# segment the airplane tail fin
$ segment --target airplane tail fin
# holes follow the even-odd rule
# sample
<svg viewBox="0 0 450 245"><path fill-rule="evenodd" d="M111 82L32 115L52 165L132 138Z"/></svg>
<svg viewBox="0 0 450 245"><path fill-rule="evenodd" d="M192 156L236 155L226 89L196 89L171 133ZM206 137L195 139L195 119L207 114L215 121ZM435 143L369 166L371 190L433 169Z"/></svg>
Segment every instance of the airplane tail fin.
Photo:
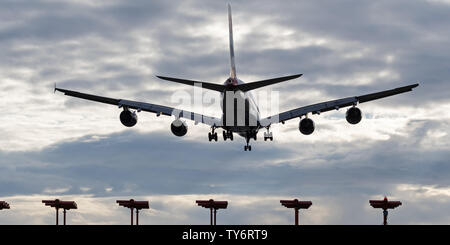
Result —
<svg viewBox="0 0 450 245"><path fill-rule="evenodd" d="M228 90L240 90L245 92L266 86L297 78L303 75L301 74L297 74L295 75L275 78L259 81L247 83L229 87L224 85L211 83L207 82L196 81L171 77L157 76L158 78L169 81L188 85L193 86L197 85L202 86L202 88L213 90L220 92ZM228 6L229 34L230 67L230 77L233 79L237 79L236 74L235 60L234 51L233 36L232 19L231 6L229 3Z"/></svg>
<svg viewBox="0 0 450 245"><path fill-rule="evenodd" d="M230 59L230 63L231 67L230 68L230 77L235 79L236 77L236 71L235 62L234 49L233 32L232 23L232 19L231 6L232 5L228 4L228 12L229 30L229 43Z"/></svg>

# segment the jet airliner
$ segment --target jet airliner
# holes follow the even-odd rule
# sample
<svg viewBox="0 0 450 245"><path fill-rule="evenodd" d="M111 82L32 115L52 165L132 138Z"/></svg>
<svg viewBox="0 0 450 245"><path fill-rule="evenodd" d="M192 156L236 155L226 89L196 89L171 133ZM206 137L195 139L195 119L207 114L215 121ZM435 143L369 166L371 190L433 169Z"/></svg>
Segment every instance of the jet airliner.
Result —
<svg viewBox="0 0 450 245"><path fill-rule="evenodd" d="M265 128L264 141L273 140L273 135L270 129L271 125L292 119L299 118L299 131L306 136L314 133L315 125L312 119L307 116L311 114L317 114L346 107L350 107L346 112L346 120L351 124L358 124L362 118L362 112L357 106L358 104L410 91L419 85L414 84L384 91L323 102L297 108L264 118L260 116L259 109L250 91L266 86L298 78L303 75L300 74L246 83L237 78L234 51L231 6L228 5L229 39L230 65L230 77L222 84L161 76L156 77L168 81L193 86L201 86L201 88L220 92L222 114L220 118L212 117L166 106L136 101L99 96L55 87L55 91L60 91L66 95L117 106L123 110L120 114L120 122L127 127L133 127L138 122L137 112L144 111L153 113L157 115L174 116L175 120L171 124L171 130L173 134L180 137L186 135L188 128L186 122L181 119L193 120L195 124L202 123L210 126L211 130L208 134L209 141L218 141L217 129L221 128L224 141L228 139L232 141L234 133L241 136L246 140L244 151L251 151L250 139L257 140L258 131Z"/></svg>

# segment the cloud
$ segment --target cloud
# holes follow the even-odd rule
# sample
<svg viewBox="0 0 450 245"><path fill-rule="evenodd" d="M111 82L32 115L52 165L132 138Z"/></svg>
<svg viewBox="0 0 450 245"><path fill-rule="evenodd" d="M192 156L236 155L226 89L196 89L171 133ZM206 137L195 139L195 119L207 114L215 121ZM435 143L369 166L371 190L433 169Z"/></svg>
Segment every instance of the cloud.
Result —
<svg viewBox="0 0 450 245"><path fill-rule="evenodd" d="M2 172L0 190L6 200L14 199L16 195L50 195L56 198L57 194L83 200L83 196L90 195L85 205L89 210L92 203L116 197L150 196L148 200L155 201L179 199L189 203L199 196L203 198L218 197L232 200L236 207L226 211L223 217L225 223L266 224L271 222L290 223L291 213L287 211L282 212L278 206L279 199L296 197L313 199L315 209L307 210L303 222L313 224L373 224L377 213L366 207L368 199L386 195L400 199L408 205L408 212L420 205L425 198L413 198L411 192L428 194L421 196L433 199L447 200L445 189L450 186L447 168L448 151L446 147L423 147L432 142L434 135L427 133L443 126L438 122L413 121L409 124L407 136L391 135L389 140L359 141L336 147L334 143L321 143L319 152L314 144L302 143L287 147L280 145L256 144L252 155L236 154L235 146L240 146L239 141L232 144L221 142L212 144L177 138L168 134L150 133L145 134L128 132L95 138L95 140L80 140L59 144L42 151L27 153L2 153L2 166L7 170ZM202 223L201 214L194 211L196 207L188 204L182 219L178 219L162 211L155 214L163 224ZM401 211L395 211L393 223L446 223L446 219L438 218L443 209L437 209L428 216L437 218L421 220L403 215ZM106 222L121 223L112 212L110 217L84 217L79 221L92 224ZM159 208L164 209L171 208L171 202L165 201ZM345 218L351 213L358 213L352 221ZM36 223L44 222L44 212ZM430 200L425 202L433 206L437 205ZM71 188L60 188L62 183ZM281 217L271 221L276 215Z"/></svg>

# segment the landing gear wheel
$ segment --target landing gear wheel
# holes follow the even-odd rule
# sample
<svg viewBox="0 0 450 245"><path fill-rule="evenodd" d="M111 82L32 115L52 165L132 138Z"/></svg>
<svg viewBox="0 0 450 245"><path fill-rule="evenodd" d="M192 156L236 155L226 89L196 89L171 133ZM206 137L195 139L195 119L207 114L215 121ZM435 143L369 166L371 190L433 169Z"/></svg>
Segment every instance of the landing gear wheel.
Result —
<svg viewBox="0 0 450 245"><path fill-rule="evenodd" d="M272 132L270 132L267 128L267 132L264 132L264 141L268 141L266 140L270 139L270 141L273 141L273 136Z"/></svg>
<svg viewBox="0 0 450 245"><path fill-rule="evenodd" d="M269 137L264 137L264 141L267 141L269 139L271 141L273 141L273 137L271 136Z"/></svg>
<svg viewBox="0 0 450 245"><path fill-rule="evenodd" d="M244 151L247 151L248 147L246 144L244 147Z"/></svg>
<svg viewBox="0 0 450 245"><path fill-rule="evenodd" d="M212 132L210 132L208 133L208 137L209 141L215 140L216 142L218 139L217 132L214 132L214 128L212 128Z"/></svg>
<svg viewBox="0 0 450 245"><path fill-rule="evenodd" d="M251 145L249 145L248 148L249 151L251 151Z"/></svg>
<svg viewBox="0 0 450 245"><path fill-rule="evenodd" d="M229 140L233 141L233 135L232 131L227 130L226 132L224 129L223 134L223 138L225 142L227 139L231 139Z"/></svg>

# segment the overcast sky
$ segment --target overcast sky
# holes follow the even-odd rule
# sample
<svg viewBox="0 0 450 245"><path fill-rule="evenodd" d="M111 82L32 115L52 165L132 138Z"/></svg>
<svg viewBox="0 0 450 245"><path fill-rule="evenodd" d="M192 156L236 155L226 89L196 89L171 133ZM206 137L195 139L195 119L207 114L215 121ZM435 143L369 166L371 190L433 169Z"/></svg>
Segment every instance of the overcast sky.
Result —
<svg viewBox="0 0 450 245"><path fill-rule="evenodd" d="M140 213L140 224L208 224L208 211L195 206L195 199L229 200L229 209L218 214L218 224L293 224L293 211L282 207L278 200L296 198L313 201L311 209L301 213L300 222L304 224L382 224L382 213L369 206L368 199L381 199L385 196L404 202L401 207L390 213L390 224L450 224L450 218L450 95L450 0L325 1L220 1L109 1L105 3L65 0L9 1L0 2L0 125L0 199L11 203L11 210L0 211L0 224L54 224L54 211L41 204L42 199L57 198L77 201L79 209L68 212L69 224L127 224L129 212L115 204L115 200L132 198L150 201L151 210ZM255 91L279 92L281 111L328 100L374 92L420 82L420 86L412 92L360 105L365 117L358 125L346 123L344 109L312 116L317 126L313 135L305 136L298 131L298 119L274 127L274 142L252 141L252 152L243 152L244 139L236 136L234 141L207 142L209 127L188 122L189 130L186 136L178 138L169 131L172 118L141 112L137 126L128 129L119 122L119 108L52 93L55 86L117 98L136 100L177 107L172 95L177 92L193 93L193 88L158 80L155 74L223 83L229 74L227 2L232 3L237 74L240 79L249 81L302 73L301 78ZM208 107L204 113L220 117L219 109Z"/></svg>

